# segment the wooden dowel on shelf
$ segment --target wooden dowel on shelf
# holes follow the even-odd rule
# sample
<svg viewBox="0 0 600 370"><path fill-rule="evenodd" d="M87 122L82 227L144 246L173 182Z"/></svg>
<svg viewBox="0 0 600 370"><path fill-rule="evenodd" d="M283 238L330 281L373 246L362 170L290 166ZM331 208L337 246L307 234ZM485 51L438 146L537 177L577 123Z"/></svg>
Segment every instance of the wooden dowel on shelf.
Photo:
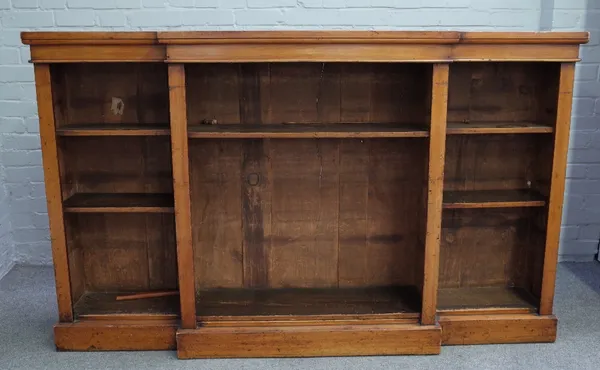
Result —
<svg viewBox="0 0 600 370"><path fill-rule="evenodd" d="M179 291L163 291L161 292L156 292L138 293L126 295L120 295L116 297L116 301L132 300L145 299L162 297L175 296L179 295Z"/></svg>

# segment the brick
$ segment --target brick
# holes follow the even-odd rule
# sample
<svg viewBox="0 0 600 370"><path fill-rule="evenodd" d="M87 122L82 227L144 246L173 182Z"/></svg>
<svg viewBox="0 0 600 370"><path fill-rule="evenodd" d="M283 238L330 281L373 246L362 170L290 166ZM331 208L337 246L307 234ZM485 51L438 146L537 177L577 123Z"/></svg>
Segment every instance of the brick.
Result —
<svg viewBox="0 0 600 370"><path fill-rule="evenodd" d="M200 8L218 8L219 6L219 0L195 0L194 6Z"/></svg>
<svg viewBox="0 0 600 370"><path fill-rule="evenodd" d="M33 68L27 64L23 66L0 66L0 82L30 82L34 80Z"/></svg>
<svg viewBox="0 0 600 370"><path fill-rule="evenodd" d="M328 0L298 0L298 4L300 7L307 8L320 8L324 6L324 3ZM346 6L346 4L343 5ZM331 0L334 1L336 0Z"/></svg>
<svg viewBox="0 0 600 370"><path fill-rule="evenodd" d="M14 8L19 9L23 8L24 9L34 9L38 7L38 0L12 0L12 4Z"/></svg>
<svg viewBox="0 0 600 370"><path fill-rule="evenodd" d="M586 178L588 169L588 166L583 164L570 164L567 168L567 172L566 176L567 178L580 179Z"/></svg>
<svg viewBox="0 0 600 370"><path fill-rule="evenodd" d="M583 240L589 240L598 241L600 238L600 224L595 224L597 225L583 225L579 228L579 232L578 239Z"/></svg>
<svg viewBox="0 0 600 370"><path fill-rule="evenodd" d="M102 11L97 13L98 17L100 26L111 27L125 27L127 23L127 19L125 15L122 11Z"/></svg>
<svg viewBox="0 0 600 370"><path fill-rule="evenodd" d="M34 102L14 101L0 101L0 112L2 112L2 115L6 117L23 117L32 116L37 114L37 106Z"/></svg>
<svg viewBox="0 0 600 370"><path fill-rule="evenodd" d="M35 135L13 135L2 138L2 145L3 149L16 150L23 150L40 149L41 145L39 136Z"/></svg>
<svg viewBox="0 0 600 370"><path fill-rule="evenodd" d="M218 6L218 8L223 9L241 9L246 8L246 0L220 0Z"/></svg>
<svg viewBox="0 0 600 370"><path fill-rule="evenodd" d="M161 8L165 7L166 3L166 0L142 0L142 7L147 8Z"/></svg>
<svg viewBox="0 0 600 370"><path fill-rule="evenodd" d="M10 0L0 0L0 9L4 10L6 9L10 9L11 7L11 5Z"/></svg>
<svg viewBox="0 0 600 370"><path fill-rule="evenodd" d="M271 9L258 10L240 10L234 12L236 24L243 25L272 25L284 21L284 14L279 10L269 10Z"/></svg>
<svg viewBox="0 0 600 370"><path fill-rule="evenodd" d="M577 226L563 226L562 228L561 226L560 239L563 240L576 240L579 234L579 227Z"/></svg>
<svg viewBox="0 0 600 370"><path fill-rule="evenodd" d="M507 11L495 11L490 14L490 24L495 26L512 27L517 27L525 29L530 29L538 27L539 17L536 11L521 10L517 12L513 10L509 10Z"/></svg>
<svg viewBox="0 0 600 370"><path fill-rule="evenodd" d="M141 11L133 13L128 16L131 26L136 27L149 27L172 26L179 26L182 24L181 19L181 13L173 11L174 12L156 11Z"/></svg>
<svg viewBox="0 0 600 370"><path fill-rule="evenodd" d="M297 4L297 0L247 0L247 4L249 8L272 8L291 7L295 7Z"/></svg>
<svg viewBox="0 0 600 370"><path fill-rule="evenodd" d="M567 182L568 190L570 195L589 195L600 194L600 181L596 180L570 180ZM600 203L597 204L600 206Z"/></svg>
<svg viewBox="0 0 600 370"><path fill-rule="evenodd" d="M554 0L554 8L557 9L586 9L589 0Z"/></svg>
<svg viewBox="0 0 600 370"><path fill-rule="evenodd" d="M553 14L553 20L552 24L553 28L560 29L567 29L565 28L574 29L579 29L583 27L585 20L585 12L581 10L555 10Z"/></svg>
<svg viewBox="0 0 600 370"><path fill-rule="evenodd" d="M322 7L327 8L345 8L345 0L322 0Z"/></svg>
<svg viewBox="0 0 600 370"><path fill-rule="evenodd" d="M574 149L569 151L569 163L597 163L600 156L600 149L591 149ZM599 191L600 193L600 188Z"/></svg>
<svg viewBox="0 0 600 370"><path fill-rule="evenodd" d="M593 81L582 81L577 83L574 94L577 97L585 97L596 98L600 97L600 82L595 80Z"/></svg>
<svg viewBox="0 0 600 370"><path fill-rule="evenodd" d="M591 117L587 116L589 117L573 117L572 122L572 129L577 130L582 130L600 128L600 117ZM598 106L598 103L595 104Z"/></svg>
<svg viewBox="0 0 600 370"><path fill-rule="evenodd" d="M41 166L42 164L41 152L39 151L26 152L20 151L9 151L1 154L2 161L6 167L29 166Z"/></svg>
<svg viewBox="0 0 600 370"><path fill-rule="evenodd" d="M194 10L183 12L182 17L182 25L200 25L204 24L209 25L233 25L235 22L233 12L224 10Z"/></svg>
<svg viewBox="0 0 600 370"><path fill-rule="evenodd" d="M472 6L471 1L469 0L421 0L416 4L419 4L421 8L467 8ZM464 23L467 24L469 23Z"/></svg>
<svg viewBox="0 0 600 370"><path fill-rule="evenodd" d="M18 117L0 117L0 133L24 133L26 130L26 128L22 118Z"/></svg>
<svg viewBox="0 0 600 370"><path fill-rule="evenodd" d="M19 49L15 48L0 48L0 65L19 64L20 62L20 58Z"/></svg>
<svg viewBox="0 0 600 370"><path fill-rule="evenodd" d="M573 100L573 105L572 109L575 116L590 116L593 114L595 105L595 100L591 98L587 97L575 97Z"/></svg>
<svg viewBox="0 0 600 370"><path fill-rule="evenodd" d="M573 240L575 241L570 241L562 248L561 253L565 258L567 260L572 260L571 258L575 255L589 255L590 257L589 261L593 261L592 260L593 255L598 252L598 245L596 241L589 241Z"/></svg>
<svg viewBox="0 0 600 370"><path fill-rule="evenodd" d="M31 187L31 191L30 196L33 198L45 198L46 195L45 190L45 183L41 182L43 183L30 183Z"/></svg>
<svg viewBox="0 0 600 370"><path fill-rule="evenodd" d="M594 131L576 131L571 134L569 148L574 149L578 149L587 148L591 146Z"/></svg>
<svg viewBox="0 0 600 370"><path fill-rule="evenodd" d="M187 8L191 8L194 7L196 1L194 0L169 0L169 5L173 7Z"/></svg>
<svg viewBox="0 0 600 370"><path fill-rule="evenodd" d="M28 133L39 133L39 119L37 118L27 118L26 120L25 118L25 123L26 129Z"/></svg>
<svg viewBox="0 0 600 370"><path fill-rule="evenodd" d="M59 26L91 26L95 25L95 15L94 11L90 10L71 10L67 11L56 11L55 16L56 24Z"/></svg>
<svg viewBox="0 0 600 370"><path fill-rule="evenodd" d="M40 0L40 7L44 9L62 9L66 8L66 1L68 0Z"/></svg>
<svg viewBox="0 0 600 370"><path fill-rule="evenodd" d="M563 216L563 223L570 225L576 225L594 223L600 223L600 214L592 211L588 209L574 209L570 207L567 207Z"/></svg>
<svg viewBox="0 0 600 370"><path fill-rule="evenodd" d="M117 8L122 9L137 9L141 8L141 0L116 0Z"/></svg>
<svg viewBox="0 0 600 370"><path fill-rule="evenodd" d="M327 9L319 10L298 8L287 12L285 12L285 18L284 23L288 25L297 26L301 25L308 26L333 25L352 25L355 19L349 17L354 15L356 13L351 10L344 10L345 14L338 10L332 9Z"/></svg>
<svg viewBox="0 0 600 370"><path fill-rule="evenodd" d="M467 2L466 6L476 10L501 9L540 9L540 4L538 0L471 0L469 1L463 1L463 7ZM429 2L435 4L435 0ZM445 3L440 1L439 3Z"/></svg>
<svg viewBox="0 0 600 370"><path fill-rule="evenodd" d="M594 211L595 212L600 214L600 189L598 189L598 191L594 192L597 194L592 194L588 195L584 198L585 206L589 209ZM593 182L597 183L597 181L591 181L589 182Z"/></svg>
<svg viewBox="0 0 600 370"><path fill-rule="evenodd" d="M592 64L577 64L576 69L575 78L577 81L581 81L596 80L598 77L598 65Z"/></svg>
<svg viewBox="0 0 600 370"><path fill-rule="evenodd" d="M27 46L19 48L20 55L20 59L21 63L26 64L31 60L30 48Z"/></svg>
<svg viewBox="0 0 600 370"><path fill-rule="evenodd" d="M33 28L54 27L54 20L52 12L48 11L23 11L21 12L16 12L8 13L2 18L2 23L5 28Z"/></svg>
<svg viewBox="0 0 600 370"><path fill-rule="evenodd" d="M13 168L9 167L5 169L5 174L7 183L25 183L33 181L44 181L42 167L38 166L32 166L30 167L25 167Z"/></svg>
<svg viewBox="0 0 600 370"><path fill-rule="evenodd" d="M67 0L67 5L69 8L80 9L114 9L116 6L117 0L104 0L100 1L96 0Z"/></svg>
<svg viewBox="0 0 600 370"><path fill-rule="evenodd" d="M600 164L591 164L587 166L587 177L590 179L600 179Z"/></svg>
<svg viewBox="0 0 600 370"><path fill-rule="evenodd" d="M13 200L21 199L25 198L29 198L31 194L31 186L27 185L19 184L6 184L5 186L8 193ZM22 213L25 214L30 214L28 213Z"/></svg>
<svg viewBox="0 0 600 370"><path fill-rule="evenodd" d="M14 229L39 229L43 230L48 229L48 218L46 214L33 213L18 213L11 216L11 224Z"/></svg>

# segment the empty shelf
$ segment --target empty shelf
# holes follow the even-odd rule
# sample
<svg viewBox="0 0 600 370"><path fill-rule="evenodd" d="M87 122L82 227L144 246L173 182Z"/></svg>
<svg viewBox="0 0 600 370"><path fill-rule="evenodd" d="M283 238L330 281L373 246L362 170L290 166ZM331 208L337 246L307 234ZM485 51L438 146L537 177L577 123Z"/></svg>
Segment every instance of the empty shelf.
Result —
<svg viewBox="0 0 600 370"><path fill-rule="evenodd" d="M116 297L120 295L125 295L130 293L85 293L74 305L74 312L77 318L91 318L95 316L120 315L133 316L158 316L178 317L179 313L179 296L174 296L142 299L121 301L117 301Z"/></svg>
<svg viewBox="0 0 600 370"><path fill-rule="evenodd" d="M72 125L61 127L56 130L58 136L165 136L170 135L170 130L168 124L162 125L134 125L112 124L87 124L83 125Z"/></svg>
<svg viewBox="0 0 600 370"><path fill-rule="evenodd" d="M172 194L148 194L116 193L94 194L96 193L78 193L65 200L63 205L65 212L74 213L174 213L174 202Z"/></svg>
<svg viewBox="0 0 600 370"><path fill-rule="evenodd" d="M418 318L420 313L421 300L418 291L412 287L376 287L374 288L332 288L326 289L298 288L276 289L221 289L202 291L198 292L197 305L197 315L201 317L226 316L308 316L337 315L403 314L408 318Z"/></svg>
<svg viewBox="0 0 600 370"><path fill-rule="evenodd" d="M466 313L478 310L487 310L517 312L532 312L536 311L534 298L523 289L498 286L500 287L479 287L447 288L439 289L438 298L438 311L443 312L447 312L462 311Z"/></svg>
<svg viewBox="0 0 600 370"><path fill-rule="evenodd" d="M465 123L449 122L447 126L447 134L517 134L540 133L553 133L553 127L549 126L532 123L522 122L473 122Z"/></svg>
<svg viewBox="0 0 600 370"><path fill-rule="evenodd" d="M527 189L523 190L488 190L466 191L445 191L443 198L443 209L474 208L504 208L527 207L543 207L546 203L545 197L532 190Z"/></svg>
<svg viewBox="0 0 600 370"><path fill-rule="evenodd" d="M189 138L379 138L428 137L429 133L426 126L387 124L357 123L342 123L338 124L234 124L200 125L189 126Z"/></svg>

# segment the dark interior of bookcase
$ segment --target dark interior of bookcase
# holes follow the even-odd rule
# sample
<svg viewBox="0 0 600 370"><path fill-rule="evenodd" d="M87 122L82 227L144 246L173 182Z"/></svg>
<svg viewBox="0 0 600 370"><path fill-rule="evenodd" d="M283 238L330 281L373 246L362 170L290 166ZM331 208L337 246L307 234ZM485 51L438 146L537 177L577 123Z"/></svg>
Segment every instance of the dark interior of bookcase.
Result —
<svg viewBox="0 0 600 370"><path fill-rule="evenodd" d="M448 111L448 133L451 134L459 130L467 128L517 128L521 127L538 128L553 128L555 124L560 63L512 62L508 63L488 62L478 63L454 63L450 65Z"/></svg>
<svg viewBox="0 0 600 370"><path fill-rule="evenodd" d="M177 296L142 300L116 301L117 296L138 292L176 290L178 285L173 207L173 186L171 164L170 138L166 135L152 136L119 136L118 130L142 128L160 128L168 131L169 110L167 66L160 64L117 63L113 64L77 63L52 65L53 98L57 129L61 183L74 313L78 319L93 315L122 314L142 314L178 315L179 305ZM105 136L97 134L109 128L118 134ZM71 132L79 132L79 137L62 137Z"/></svg>
<svg viewBox="0 0 600 370"><path fill-rule="evenodd" d="M423 271L428 145L427 138L317 139L189 139L194 260L197 295L197 313L198 317L241 316L396 314L417 317L420 311ZM270 127L290 127L289 131L313 131L323 127L339 130L345 125L352 125L354 131L369 131L377 124L428 132L431 88L431 64L259 63L255 64L218 64L186 65L187 116L190 132L203 129L207 122L216 120L216 126L233 126L235 130L266 130Z"/></svg>
<svg viewBox="0 0 600 370"><path fill-rule="evenodd" d="M538 134L517 134L513 135L461 135L449 136L447 142L445 173L445 200L450 197L468 199L473 202L454 203L452 207L444 207L442 218L442 238L440 248L440 285L438 309L443 310L479 308L517 308L533 310L537 308L540 295L547 215L547 202L551 172L549 157L552 157L552 135ZM510 199L515 203L498 204Z"/></svg>

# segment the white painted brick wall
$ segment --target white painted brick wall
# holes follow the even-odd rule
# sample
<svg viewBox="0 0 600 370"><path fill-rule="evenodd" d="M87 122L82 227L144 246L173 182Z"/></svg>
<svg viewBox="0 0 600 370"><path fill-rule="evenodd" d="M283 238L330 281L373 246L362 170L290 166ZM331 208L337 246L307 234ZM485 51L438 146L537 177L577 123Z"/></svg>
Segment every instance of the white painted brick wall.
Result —
<svg viewBox="0 0 600 370"><path fill-rule="evenodd" d="M14 255L18 263L39 264L51 263L46 215L32 67L28 64L29 50L20 43L19 32L28 30L61 31L86 30L175 30L340 29L441 30L533 31L540 30L592 30L593 42L582 51L583 62L578 66L575 115L569 163L569 188L562 235L562 254L568 259L591 259L595 252L600 230L600 138L598 133L600 114L600 81L598 77L600 57L600 1L579 0L231 0L0 0L0 178L5 180L0 185L0 209L0 246L3 230L9 230L8 234L15 245ZM0 247L0 268L8 253ZM11 226L7 227L7 208L10 212Z"/></svg>

